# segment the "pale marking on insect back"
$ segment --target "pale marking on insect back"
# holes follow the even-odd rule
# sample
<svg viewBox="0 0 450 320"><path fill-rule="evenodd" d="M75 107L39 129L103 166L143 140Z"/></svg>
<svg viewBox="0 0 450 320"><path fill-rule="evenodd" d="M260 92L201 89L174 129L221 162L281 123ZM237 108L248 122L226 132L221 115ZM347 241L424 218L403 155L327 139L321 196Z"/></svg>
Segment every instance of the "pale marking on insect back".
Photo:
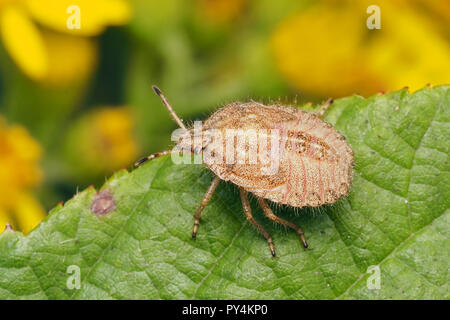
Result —
<svg viewBox="0 0 450 320"><path fill-rule="evenodd" d="M287 203L287 199L291 191L292 172L292 168L291 163L288 163L288 177L286 185L286 191L283 199L283 203Z"/></svg>
<svg viewBox="0 0 450 320"><path fill-rule="evenodd" d="M321 163L322 162L318 161L318 167L319 181L319 185L320 201L322 202L324 201L323 192L323 184L321 170Z"/></svg>
<svg viewBox="0 0 450 320"><path fill-rule="evenodd" d="M304 162L302 158L300 158L301 166L302 164L303 180L303 190L301 199L301 203L304 204L305 202L306 195L307 189L307 173Z"/></svg>
<svg viewBox="0 0 450 320"><path fill-rule="evenodd" d="M302 120L302 116L304 112L303 111L299 111L297 115L298 118L296 122L295 126L298 126L301 122Z"/></svg>

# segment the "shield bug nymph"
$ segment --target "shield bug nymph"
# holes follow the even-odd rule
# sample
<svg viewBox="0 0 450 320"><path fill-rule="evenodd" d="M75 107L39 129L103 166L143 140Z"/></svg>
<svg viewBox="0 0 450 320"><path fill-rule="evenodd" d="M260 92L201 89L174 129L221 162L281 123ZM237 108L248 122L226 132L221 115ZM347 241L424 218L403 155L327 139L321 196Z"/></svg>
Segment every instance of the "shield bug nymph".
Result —
<svg viewBox="0 0 450 320"><path fill-rule="evenodd" d="M315 207L336 202L340 198L347 195L353 178L353 152L343 136L329 124L321 119L332 101L328 101L323 107L322 111L317 114L281 105L264 105L253 101L246 103L237 102L229 104L218 110L205 121L199 132L196 128L187 129L180 118L176 114L160 90L154 85L153 90L162 100L174 121L184 130L177 145L190 153L195 154L202 152L204 163L215 175L200 204L194 215L194 223L192 238L196 238L202 211L210 200L221 180L229 181L238 186L244 214L247 219L267 240L271 254L275 256L274 244L270 233L253 218L247 193L252 193L256 198L266 217L275 222L293 229L298 235L304 247L308 247L304 233L299 226L275 215L266 200L294 207ZM174 149L153 154L138 161L136 165L159 156L179 152Z"/></svg>

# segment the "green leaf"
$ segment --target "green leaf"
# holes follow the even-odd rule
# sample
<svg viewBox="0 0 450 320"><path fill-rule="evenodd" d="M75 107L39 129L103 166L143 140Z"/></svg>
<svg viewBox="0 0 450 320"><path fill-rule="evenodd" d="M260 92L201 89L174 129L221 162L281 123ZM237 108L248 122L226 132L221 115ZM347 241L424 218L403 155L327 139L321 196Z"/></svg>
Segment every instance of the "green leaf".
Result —
<svg viewBox="0 0 450 320"><path fill-rule="evenodd" d="M278 254L278 258L271 258L266 242L244 218L236 189L233 185L222 183L204 212L197 240L190 239L194 213L211 179L211 174L199 165L174 165L169 157L159 158L130 173L120 171L104 185L100 194L91 188L81 192L63 206L56 207L46 220L27 236L9 230L0 234L0 298L93 299L97 298L138 299L177 299L182 298L205 299L304 299L405 298L410 299L449 298L449 267L450 135L450 86L423 89L413 94L403 90L384 95L380 94L367 99L357 96L337 100L325 118L345 134L355 153L355 179L349 197L334 205L314 211L309 209L274 208L279 215L302 225L312 249L304 250L295 233L279 227L264 219L260 210L254 207L256 217L273 235ZM81 288L72 290L66 285L73 275L67 268L72 265L79 266L81 273ZM367 285L372 283L378 267L381 278L379 290Z"/></svg>

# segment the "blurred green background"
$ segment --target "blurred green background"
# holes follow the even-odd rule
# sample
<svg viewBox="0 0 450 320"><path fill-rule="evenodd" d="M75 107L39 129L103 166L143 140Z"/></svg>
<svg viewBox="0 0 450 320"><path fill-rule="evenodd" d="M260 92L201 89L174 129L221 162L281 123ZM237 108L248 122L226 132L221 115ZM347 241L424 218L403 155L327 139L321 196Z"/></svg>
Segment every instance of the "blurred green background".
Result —
<svg viewBox="0 0 450 320"><path fill-rule="evenodd" d="M42 219L50 208L91 184L99 187L112 172L121 168L131 169L135 160L142 156L169 148L171 144L170 134L177 127L150 88L152 84L158 84L177 112L186 122L207 117L214 109L236 100L280 101L286 104L299 106L309 101L320 102L330 97L336 98L357 93L366 96L382 91L390 91L408 86L413 91L423 86L450 83L450 2L437 0L383 1L238 0L0 0L0 231L8 221L16 229L28 232ZM368 6L374 4L380 7L381 29L368 30L365 22L371 14L366 12ZM69 29L66 22L77 12L68 10L69 5L77 5L80 10L80 29Z"/></svg>

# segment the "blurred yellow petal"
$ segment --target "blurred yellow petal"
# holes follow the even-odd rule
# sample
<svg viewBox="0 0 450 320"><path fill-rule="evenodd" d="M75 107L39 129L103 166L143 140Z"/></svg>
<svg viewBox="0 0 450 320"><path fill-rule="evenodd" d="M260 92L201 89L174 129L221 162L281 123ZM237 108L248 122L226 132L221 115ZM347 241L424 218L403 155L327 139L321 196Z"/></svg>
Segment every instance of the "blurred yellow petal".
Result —
<svg viewBox="0 0 450 320"><path fill-rule="evenodd" d="M275 31L272 37L271 46L279 70L295 88L322 96L341 96L351 94L356 92L364 94L373 90L373 86L381 88L374 77L365 66L364 57L359 49L362 36L364 32L364 16L358 15L352 10L342 9L338 7L330 7L324 3L294 16L284 21Z"/></svg>
<svg viewBox="0 0 450 320"><path fill-rule="evenodd" d="M448 39L443 36L432 17L423 13L419 8L406 1L377 1L381 14L381 30L370 30L366 28L366 9L372 2L368 0L355 2L347 1L336 2L330 1L321 1L311 9L297 14L282 22L273 34L271 43L276 63L281 73L291 85L297 89L321 96L341 96L357 93L367 96L382 90L395 90L408 86L414 90L428 84L450 83L450 48Z"/></svg>
<svg viewBox="0 0 450 320"><path fill-rule="evenodd" d="M15 183L22 188L38 185L42 178L42 173L40 169L36 164L39 160L42 152L40 147L36 141L34 141L25 128L15 125L17 126L11 126L8 131L8 135L9 155L12 163L9 164L8 168L14 175Z"/></svg>
<svg viewBox="0 0 450 320"><path fill-rule="evenodd" d="M28 232L38 224L45 216L45 212L38 202L29 192L31 188L36 186L42 179L42 172L38 165L38 162L41 156L41 148L37 142L30 136L26 129L18 125L8 125L0 115L0 231L2 231L6 222L10 222L16 229L24 232Z"/></svg>
<svg viewBox="0 0 450 320"><path fill-rule="evenodd" d="M389 2L385 2L381 8L383 15L383 27L372 40L371 44L366 49L366 54L371 67L385 82L388 89L393 90L408 86L413 91L422 87L428 83L437 84L450 83L450 46L447 40L438 33L433 30L432 22L409 6L398 3L394 6Z"/></svg>
<svg viewBox="0 0 450 320"><path fill-rule="evenodd" d="M131 16L131 8L128 2L124 0L26 0L27 7L33 18L42 24L57 31L82 35L99 35L109 25L119 25L127 23ZM78 6L80 13L80 29L68 29L67 22L74 13L67 13L69 6Z"/></svg>
<svg viewBox="0 0 450 320"><path fill-rule="evenodd" d="M16 125L8 126L0 116L0 209L6 212L14 212L15 205L19 202L19 198L23 191L35 186L42 180L42 172L38 164L41 154L41 149L37 142L33 140L29 134L23 127Z"/></svg>
<svg viewBox="0 0 450 320"><path fill-rule="evenodd" d="M434 0L415 0L417 6L421 8L423 7L439 17L447 24L446 27L448 33L448 23L450 23L450 1Z"/></svg>
<svg viewBox="0 0 450 320"><path fill-rule="evenodd" d="M110 0L105 3L106 8L105 12L107 16L107 23L111 25L122 25L127 23L131 18L132 14L132 10L130 5L128 2L120 0L121 1L115 0L112 1Z"/></svg>
<svg viewBox="0 0 450 320"><path fill-rule="evenodd" d="M46 53L44 44L38 29L26 15L25 12L14 6L8 6L0 11L0 30L2 39L6 49L17 65L22 69L25 74L34 79L39 79L46 75L48 68L48 59Z"/></svg>
<svg viewBox="0 0 450 320"><path fill-rule="evenodd" d="M75 36L48 31L45 31L43 36L51 63L49 67L48 73L44 80L44 82L54 86L63 86L72 84L75 82L85 80L94 70L97 62L98 54L98 49L97 40L92 38Z"/></svg>
<svg viewBox="0 0 450 320"><path fill-rule="evenodd" d="M40 159L41 154L42 150L38 143L33 139L25 128L21 126L17 125L13 125L8 128L7 142L9 146L11 153L16 155L22 161L31 162L35 162Z"/></svg>
<svg viewBox="0 0 450 320"><path fill-rule="evenodd" d="M133 134L134 124L131 113L125 108L106 108L99 111L95 116L93 126L94 135L97 139L97 147L101 148L105 162L103 163L107 164L108 170L113 170L129 164L133 158L137 157L137 146Z"/></svg>
<svg viewBox="0 0 450 320"><path fill-rule="evenodd" d="M36 199L31 195L27 193L21 194L21 196L15 208L15 220L19 228L23 233L27 233L35 227L45 218L46 214L44 210Z"/></svg>

